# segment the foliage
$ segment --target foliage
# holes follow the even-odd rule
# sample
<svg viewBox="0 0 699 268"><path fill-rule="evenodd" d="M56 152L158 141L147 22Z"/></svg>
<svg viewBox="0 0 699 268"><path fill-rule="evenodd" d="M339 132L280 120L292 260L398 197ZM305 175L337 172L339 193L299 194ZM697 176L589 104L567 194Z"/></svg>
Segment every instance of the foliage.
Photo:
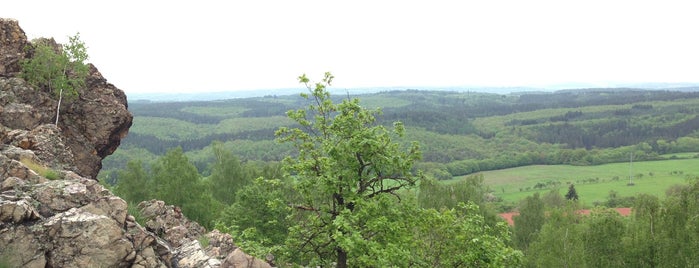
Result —
<svg viewBox="0 0 699 268"><path fill-rule="evenodd" d="M582 227L584 245L585 259L588 266L595 267L621 267L625 265L624 254L624 250L620 245L623 238L626 232L626 223L620 214L612 209L598 208L591 211L590 215L585 218L585 223Z"/></svg>
<svg viewBox="0 0 699 268"><path fill-rule="evenodd" d="M466 203L470 202L476 205L479 214L489 226L494 227L500 219L490 206L494 202L498 201L484 182L484 177L481 175L471 175L462 180L448 183L441 183L429 178L420 180L418 195L418 203L420 207L428 209L431 208L438 210L445 209L455 209L461 203Z"/></svg>
<svg viewBox="0 0 699 268"><path fill-rule="evenodd" d="M43 39L34 43L34 47L32 52L33 56L21 62L22 70L21 76L31 84L38 88L45 89L59 99L56 110L56 126L58 123L61 103L64 97L68 99L76 97L79 89L85 86L85 80L89 74L89 69L85 62L88 58L85 43L81 41L79 33L69 38L69 44L65 45L60 48L53 47L49 40Z"/></svg>
<svg viewBox="0 0 699 268"><path fill-rule="evenodd" d="M213 153L215 157L215 161L212 168L212 173L209 179L210 192L215 199L226 205L233 204L236 197L236 192L246 185L249 184L252 177L251 171L244 167L237 158L230 151L224 150L222 142L213 142L212 147Z"/></svg>
<svg viewBox="0 0 699 268"><path fill-rule="evenodd" d="M152 168L152 176L149 188L154 191L156 199L162 200L169 204L180 206L184 214L208 228L212 227L213 221L218 215L218 211L215 207L220 207L212 197L210 192L206 191L206 186L202 182L196 168L188 161L181 148L176 148L167 152L166 155L158 159Z"/></svg>
<svg viewBox="0 0 699 268"><path fill-rule="evenodd" d="M541 227L545 224L544 203L536 192L535 194L524 199L520 202L519 209L519 215L513 217L514 224L513 237L514 245L519 249L526 251L529 246L539 234Z"/></svg>
<svg viewBox="0 0 699 268"><path fill-rule="evenodd" d="M695 114L699 109L699 94L693 92L624 90L604 89L606 90L566 91L547 93L521 93L505 95L464 92L403 90L362 95L363 106L383 107L383 113L376 116L377 123L388 126L395 120L402 120L408 130L405 136L395 140L407 146L413 141L420 141L424 161L440 164L447 168L424 169L426 175L442 179L483 171L522 166L546 164L594 165L628 161L629 154L633 152L636 161L659 159L659 154L689 152L697 149L699 121ZM291 126L293 121L283 117L283 111L305 105L297 95L202 102L132 102L128 107L136 117L129 136L122 142L122 148L143 148L160 156L170 148L181 146L186 153L201 150L216 140L245 145L239 149L229 145L241 160L280 161L282 157L292 152L291 146L273 144L274 130L280 126ZM115 163L124 168L126 161L113 163L107 158L104 169L114 169ZM203 175L206 164L191 158ZM341 100L344 96L338 96L333 101Z"/></svg>
<svg viewBox="0 0 699 268"><path fill-rule="evenodd" d="M134 160L128 162L125 170L118 171L118 182L115 188L115 193L126 200L134 204L138 204L139 202L147 200L152 197L151 189L147 187L150 177L144 168L142 161Z"/></svg>
<svg viewBox="0 0 699 268"><path fill-rule="evenodd" d="M281 97L194 103L143 104L129 105L137 116L151 116L137 123L141 125L172 117L173 128L139 132L136 127L121 148L142 158L147 182L129 179L136 167L126 168L126 173L114 172L120 183L145 185L152 199L158 192L153 183L156 168L163 160L149 160L181 144L187 156L179 165L197 167L180 173L192 178L204 192L195 202L221 229L234 235L240 246L260 257L271 253L287 262L304 266L337 263L338 249L347 254L348 266L471 266L618 267L690 267L699 262L692 250L699 247L697 188L695 184L674 187L663 201L659 199L667 187L684 181L694 173L699 137L696 114L699 109L698 93L641 91L567 92L502 95L448 92L396 91L362 96L362 105L342 96L333 98L311 86L307 98ZM402 189L380 194L361 193L362 180L399 174L413 175L422 169L431 180L419 180L417 192L406 183L384 181L383 190L399 185ZM511 239L506 229L491 218L493 193L513 206L522 199ZM574 183L582 205L633 206L634 217L622 217L605 208L594 208L589 215L578 214L578 206L565 200L559 190ZM365 156L375 148L411 148L414 140L420 141L420 151L427 162L406 164L413 156L409 149L397 150L403 154L377 152L371 160ZM277 170L257 161L278 161L286 155L292 156L284 162L288 176L282 178ZM626 187L629 154L634 154L635 187ZM280 110L296 109L310 101L317 101L309 109L288 112L294 120L282 119ZM271 130L279 126L288 133L277 138L288 143L273 144ZM406 132L389 130L393 119L405 121ZM364 109L366 98L372 107L384 107L383 113ZM533 164L538 166L486 172L482 171ZM243 180L228 180L228 174L245 173ZM449 176L483 172L453 181ZM128 158L121 156L115 162L128 167ZM167 134L184 126L196 130ZM524 251L524 264L520 252L507 247L511 244ZM213 139L227 142L211 145ZM360 160L376 166L364 167ZM538 192L541 196L524 198ZM241 184L229 187L232 181Z"/></svg>
<svg viewBox="0 0 699 268"><path fill-rule="evenodd" d="M455 208L445 210L425 209L416 212L414 221L415 226L412 250L413 262L407 266L414 267L516 267L521 265L522 253L509 247L509 233L505 224L501 222L494 226L488 225L478 211L478 206L472 203L465 204L461 203Z"/></svg>
<svg viewBox="0 0 699 268"><path fill-rule="evenodd" d="M313 102L307 109L291 110L286 115L299 124L299 128L280 128L276 133L280 141L294 144L298 151L298 157L284 159L284 166L291 177L297 180L296 188L301 198L299 203L294 204L293 217L299 221L290 228L289 245L299 249L299 259L309 265L328 265L334 261L338 267L345 267L350 263L355 266L365 262L364 256L387 256L398 253L386 247L398 237L371 238L377 235L390 235L379 231L394 224L383 216L391 207L387 195L397 195L399 190L416 185L417 177L410 172L412 165L421 156L416 143L404 151L392 140L391 135L402 136L404 129L402 124L394 122L394 129L392 133L380 125L374 125L377 111L370 111L360 107L358 99L346 100L339 104L333 103L326 88L331 84L333 76L327 72L322 81L312 87L306 75L299 77L299 81L307 86L311 94L302 94Z"/></svg>
<svg viewBox="0 0 699 268"><path fill-rule="evenodd" d="M559 209L553 209L549 211L549 215L547 220L540 229L539 234L531 244L525 253L527 256L527 265L534 267L584 267L584 246L582 236L582 227L574 223L579 221L580 215L575 212L579 207L574 203L569 202L567 206Z"/></svg>
<svg viewBox="0 0 699 268"><path fill-rule="evenodd" d="M249 254L255 253L259 258L269 253L276 255L282 254L280 246L284 244L291 224L289 220L290 209L287 205L286 200L294 200L293 189L290 189L291 183L275 178L266 178L260 177L236 192L235 202L223 210L217 222L216 228L225 230L239 240Z"/></svg>

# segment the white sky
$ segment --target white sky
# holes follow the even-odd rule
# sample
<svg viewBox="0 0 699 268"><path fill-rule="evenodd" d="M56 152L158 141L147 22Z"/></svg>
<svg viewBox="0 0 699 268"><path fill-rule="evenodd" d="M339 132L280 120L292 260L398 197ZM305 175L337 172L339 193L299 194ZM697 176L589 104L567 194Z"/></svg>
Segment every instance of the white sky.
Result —
<svg viewBox="0 0 699 268"><path fill-rule="evenodd" d="M505 1L306 1L302 0L264 1L132 1L20 0L0 4L0 17L17 18L29 37L52 36L61 42L78 31L87 45L91 60L109 81L128 93L165 92L200 92L298 87L296 77L303 73L318 80L326 70L336 75L335 88L379 86L537 86L574 82L605 84L609 82L699 82L699 15L699 4L692 1Z"/></svg>

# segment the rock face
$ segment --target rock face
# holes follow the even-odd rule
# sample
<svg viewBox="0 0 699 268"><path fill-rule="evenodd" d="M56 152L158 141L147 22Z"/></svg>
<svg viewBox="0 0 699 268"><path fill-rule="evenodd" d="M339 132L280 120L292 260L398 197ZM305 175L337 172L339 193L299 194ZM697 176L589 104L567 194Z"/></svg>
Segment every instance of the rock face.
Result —
<svg viewBox="0 0 699 268"><path fill-rule="evenodd" d="M14 76L20 71L19 60L25 57L24 47L29 44L24 31L20 28L18 23L16 20L10 19L0 18L0 55L3 55L0 58L0 76Z"/></svg>
<svg viewBox="0 0 699 268"><path fill-rule="evenodd" d="M153 200L139 205L145 222L145 228L136 222L136 217L127 214L127 203L99 184L95 178L101 166L101 160L115 150L131 125L132 117L127 108L126 97L123 92L107 82L94 66L90 66L90 76L87 81L87 88L79 92L79 98L64 105L58 126L53 124L56 102L49 93L34 89L22 79L17 77L19 70L18 62L25 56L23 48L29 44L17 21L0 18L0 113L0 266L17 267L271 267L266 263L245 254L233 244L233 237L215 231L207 234L201 226L185 218L177 207L165 205L162 201ZM198 241L203 237L210 242L203 248Z"/></svg>
<svg viewBox="0 0 699 268"><path fill-rule="evenodd" d="M65 138L63 142L72 155L71 159L49 159L59 165L70 161L77 174L94 179L101 168L101 159L114 152L132 124L132 116L127 109L127 101L124 92L109 83L94 66L90 65L90 71L85 88L78 90L79 98L72 100L64 100L59 119L58 130ZM2 47L0 47L0 124L11 129L31 131L44 124L52 123L55 119L57 102L49 92L35 89L22 79L14 77L19 73L19 61L26 57L25 47L30 46L23 31L15 20L0 19L0 35ZM29 149L34 150L35 142L29 141ZM47 39L49 43L53 39Z"/></svg>

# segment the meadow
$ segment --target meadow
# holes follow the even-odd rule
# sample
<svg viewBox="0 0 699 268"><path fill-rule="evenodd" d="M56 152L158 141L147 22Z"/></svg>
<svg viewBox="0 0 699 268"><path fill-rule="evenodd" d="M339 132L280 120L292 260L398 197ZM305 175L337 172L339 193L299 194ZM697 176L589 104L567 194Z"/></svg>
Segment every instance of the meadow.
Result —
<svg viewBox="0 0 699 268"><path fill-rule="evenodd" d="M501 198L507 203L515 203L525 197L538 192L542 194L557 188L561 194L565 194L568 190L569 185L573 183L582 203L587 206L591 206L595 202L603 202L607 198L610 191L616 191L619 196L632 196L642 193L654 195L663 198L667 189L673 185L686 183L689 178L699 176L699 158L691 158L687 159L675 159L627 163L616 163L593 166L549 165L536 165L482 172L486 184L493 190L495 195ZM460 176L446 183L458 181L466 176ZM693 156L697 153L688 153L680 156ZM547 186L543 188L534 188L538 184ZM634 186L628 186L630 176ZM551 182L560 182L557 185Z"/></svg>

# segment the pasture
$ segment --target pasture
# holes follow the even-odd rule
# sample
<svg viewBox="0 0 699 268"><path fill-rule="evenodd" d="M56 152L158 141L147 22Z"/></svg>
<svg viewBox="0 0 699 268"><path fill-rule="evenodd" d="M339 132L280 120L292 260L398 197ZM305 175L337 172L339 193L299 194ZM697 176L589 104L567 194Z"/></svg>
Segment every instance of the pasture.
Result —
<svg viewBox="0 0 699 268"><path fill-rule="evenodd" d="M568 191L569 184L574 184L581 201L584 205L590 205L596 201L604 201L612 190L617 192L619 196L631 196L642 193L654 195L663 198L668 187L677 184L684 184L690 178L699 176L699 158L691 158L640 162L628 163L616 163L593 166L547 165L537 165L482 172L486 184L493 190L495 195L502 198L507 203L516 202L537 192L543 194L557 187L562 195ZM628 186L630 176L634 186ZM536 187L538 183L546 187ZM465 176L455 177L459 180Z"/></svg>

